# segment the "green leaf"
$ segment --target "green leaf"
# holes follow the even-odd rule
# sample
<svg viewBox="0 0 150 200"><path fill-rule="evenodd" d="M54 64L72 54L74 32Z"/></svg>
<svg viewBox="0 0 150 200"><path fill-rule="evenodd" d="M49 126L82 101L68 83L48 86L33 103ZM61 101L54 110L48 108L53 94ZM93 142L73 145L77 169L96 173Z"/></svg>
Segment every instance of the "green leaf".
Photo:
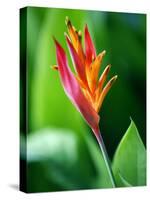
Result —
<svg viewBox="0 0 150 200"><path fill-rule="evenodd" d="M142 186L146 184L146 151L139 134L135 124L132 119L129 127L121 141L116 151L113 162L113 169L115 177L117 184L117 186L126 186L125 182L128 183L133 186Z"/></svg>
<svg viewBox="0 0 150 200"><path fill-rule="evenodd" d="M128 183L127 179L126 181L123 176L119 173L119 176L121 180L125 187L131 187L133 186L129 183Z"/></svg>

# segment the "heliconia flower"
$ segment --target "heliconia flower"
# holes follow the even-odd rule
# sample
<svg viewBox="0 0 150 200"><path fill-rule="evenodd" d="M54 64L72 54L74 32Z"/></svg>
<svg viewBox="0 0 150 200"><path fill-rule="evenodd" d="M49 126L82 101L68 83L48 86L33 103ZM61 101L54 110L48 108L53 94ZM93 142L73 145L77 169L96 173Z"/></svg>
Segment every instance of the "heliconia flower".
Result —
<svg viewBox="0 0 150 200"><path fill-rule="evenodd" d="M65 32L66 41L74 64L75 74L73 73L68 65L67 58L64 50L61 46L56 39L54 39L56 48L57 65L53 66L53 68L59 71L61 81L66 94L78 110L83 116L86 121L92 129L97 138L98 134L99 126L99 120L100 118L98 114L101 108L104 99L106 95L110 89L117 78L117 76L113 76L107 83L108 84L104 85L109 71L111 66L109 65L105 68L99 79L99 71L101 66L102 60L106 52L103 51L97 55L96 54L95 46L94 45L87 26L86 24L84 31L84 38L85 48L82 47L82 36L81 31L77 31L72 25L70 20L66 17L66 23L68 30L68 36Z"/></svg>

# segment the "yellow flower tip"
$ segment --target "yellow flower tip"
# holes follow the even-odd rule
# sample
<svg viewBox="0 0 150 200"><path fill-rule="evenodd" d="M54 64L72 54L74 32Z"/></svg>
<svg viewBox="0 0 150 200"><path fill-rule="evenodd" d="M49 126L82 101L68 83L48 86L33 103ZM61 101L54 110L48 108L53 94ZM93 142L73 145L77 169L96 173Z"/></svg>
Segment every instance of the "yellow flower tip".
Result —
<svg viewBox="0 0 150 200"><path fill-rule="evenodd" d="M82 37L82 33L80 29L77 33L78 35L79 41L81 41Z"/></svg>
<svg viewBox="0 0 150 200"><path fill-rule="evenodd" d="M67 37L69 37L67 33L65 32L64 31L64 36Z"/></svg>
<svg viewBox="0 0 150 200"><path fill-rule="evenodd" d="M65 23L67 26L69 22L70 21L68 16L66 16Z"/></svg>
<svg viewBox="0 0 150 200"><path fill-rule="evenodd" d="M81 38L82 34L81 29L80 31L79 29L78 34Z"/></svg>
<svg viewBox="0 0 150 200"><path fill-rule="evenodd" d="M65 21L66 25L68 28L69 30L70 28L75 32L77 32L76 29L71 23L70 19L67 17L66 17Z"/></svg>
<svg viewBox="0 0 150 200"><path fill-rule="evenodd" d="M103 59L104 55L105 57L106 51L106 50L102 51L100 54L100 58Z"/></svg>
<svg viewBox="0 0 150 200"><path fill-rule="evenodd" d="M81 38L82 36L82 31L80 29L78 32L78 37Z"/></svg>
<svg viewBox="0 0 150 200"><path fill-rule="evenodd" d="M118 76L116 75L112 77L108 83L108 88L111 88L114 83L116 80Z"/></svg>
<svg viewBox="0 0 150 200"><path fill-rule="evenodd" d="M66 16L65 23L68 29L73 28L74 28L71 23L70 19L67 17Z"/></svg>
<svg viewBox="0 0 150 200"><path fill-rule="evenodd" d="M104 56L106 54L106 50L103 50L102 52L102 56Z"/></svg>
<svg viewBox="0 0 150 200"><path fill-rule="evenodd" d="M109 72L111 67L111 64L107 65L107 67L105 69L105 71L106 77Z"/></svg>
<svg viewBox="0 0 150 200"><path fill-rule="evenodd" d="M111 85L115 82L118 77L116 74L115 76L111 78L110 82L110 86Z"/></svg>
<svg viewBox="0 0 150 200"><path fill-rule="evenodd" d="M49 67L54 70L58 70L58 66L56 65L51 66Z"/></svg>
<svg viewBox="0 0 150 200"><path fill-rule="evenodd" d="M105 49L103 52L102 50L102 52L98 54L97 58L100 60L101 60L106 53Z"/></svg>
<svg viewBox="0 0 150 200"><path fill-rule="evenodd" d="M73 26L72 26L74 33L75 31L77 35L78 33L75 27ZM71 22L70 21L70 23L71 23Z"/></svg>

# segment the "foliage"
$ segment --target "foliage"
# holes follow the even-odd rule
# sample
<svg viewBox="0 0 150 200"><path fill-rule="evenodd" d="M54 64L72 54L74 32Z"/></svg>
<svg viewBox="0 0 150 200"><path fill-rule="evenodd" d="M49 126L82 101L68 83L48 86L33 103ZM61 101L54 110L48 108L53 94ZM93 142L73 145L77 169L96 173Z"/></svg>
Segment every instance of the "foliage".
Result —
<svg viewBox="0 0 150 200"><path fill-rule="evenodd" d="M67 52L67 47L62 33L66 31L64 20L67 15L77 28L83 30L83 26L87 23L98 52L105 50L107 51L101 70L108 64L112 64L110 77L114 74L118 74L118 79L117 83L104 102L100 115L100 126L103 138L110 158L112 158L116 149L116 151L113 161L113 169L118 187L125 186L146 185L146 154L144 146L146 142L146 83L146 19L145 15L139 14L119 13L58 9L28 7L27 12L27 47L25 41L22 47L22 54L23 62L27 63L28 109L27 115L28 121L28 135L26 138L26 127L24 110L22 108L25 102L21 101L21 129L22 135L20 140L24 143L27 138L27 161L28 166L27 175L28 191L33 192L96 188L109 188L111 185L97 142L79 114L64 93L59 80L58 73L50 69L50 66L56 63L55 53L55 49L52 36L56 37ZM23 78L21 80L21 100L26 99L24 89L26 84ZM123 137L123 134L127 127L129 122L129 116L132 116L135 122L132 121L127 131ZM24 151L21 151L21 159L24 160ZM69 60L70 67L72 68L71 60ZM139 134L135 125L137 123ZM24 77L23 73L21 77Z"/></svg>
<svg viewBox="0 0 150 200"><path fill-rule="evenodd" d="M142 142L137 129L133 121L131 119L131 123L129 127L121 141L116 151L113 162L113 168L115 176L116 181L118 186L125 186L129 184L133 186L141 186L146 184L146 153L145 148Z"/></svg>
<svg viewBox="0 0 150 200"><path fill-rule="evenodd" d="M82 144L78 139L77 135L73 132L68 130L62 129L44 129L42 130L30 135L27 140L27 146L28 144L27 153L28 169L27 178L28 192L49 191L83 189L100 188L104 188L111 187L111 181L108 175L104 161L98 147L92 137L83 137ZM146 184L146 153L145 148L141 140L137 128L132 120L129 127L121 141L116 151L113 162L113 169L116 182L118 187L123 187L140 186Z"/></svg>

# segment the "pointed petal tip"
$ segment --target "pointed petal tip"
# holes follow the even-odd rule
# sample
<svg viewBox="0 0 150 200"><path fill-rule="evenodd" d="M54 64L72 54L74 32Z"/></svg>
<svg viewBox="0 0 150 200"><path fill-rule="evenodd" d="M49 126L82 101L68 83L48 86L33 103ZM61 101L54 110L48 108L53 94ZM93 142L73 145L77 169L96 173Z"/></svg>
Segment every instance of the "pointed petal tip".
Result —
<svg viewBox="0 0 150 200"><path fill-rule="evenodd" d="M65 21L68 21L69 19L69 17L67 15L65 18Z"/></svg>
<svg viewBox="0 0 150 200"><path fill-rule="evenodd" d="M81 42L82 36L82 31L80 29L77 34L78 34L79 41Z"/></svg>
<svg viewBox="0 0 150 200"><path fill-rule="evenodd" d="M113 78L115 81L118 77L118 75L115 75Z"/></svg>
<svg viewBox="0 0 150 200"><path fill-rule="evenodd" d="M55 36L52 35L52 37L55 43L56 39Z"/></svg>
<svg viewBox="0 0 150 200"><path fill-rule="evenodd" d="M102 84L103 82L103 80L104 82L111 68L111 65L110 64L106 66L101 76L100 77L99 82L100 80L99 84Z"/></svg>
<svg viewBox="0 0 150 200"><path fill-rule="evenodd" d="M78 32L79 37L80 36L82 36L82 31L80 29Z"/></svg>
<svg viewBox="0 0 150 200"><path fill-rule="evenodd" d="M59 42L54 38L56 37L53 37L56 48L56 52L61 52L62 55L62 53L65 54L65 52L63 48Z"/></svg>
<svg viewBox="0 0 150 200"><path fill-rule="evenodd" d="M103 50L102 53L102 55L105 55L106 54L106 50Z"/></svg>
<svg viewBox="0 0 150 200"><path fill-rule="evenodd" d="M88 26L86 22L85 27L85 31L89 30L88 29Z"/></svg>
<svg viewBox="0 0 150 200"><path fill-rule="evenodd" d="M110 80L110 85L111 85L115 82L118 77L118 75L113 76Z"/></svg>
<svg viewBox="0 0 150 200"><path fill-rule="evenodd" d="M86 36L89 35L89 31L88 26L89 25L85 24L84 33Z"/></svg>
<svg viewBox="0 0 150 200"><path fill-rule="evenodd" d="M106 54L106 50L104 50L100 53L99 53L97 57L100 59L102 59L105 54Z"/></svg>
<svg viewBox="0 0 150 200"><path fill-rule="evenodd" d="M89 31L87 23L85 25L84 32L86 35L89 34Z"/></svg>
<svg viewBox="0 0 150 200"><path fill-rule="evenodd" d="M65 32L64 33L64 34L66 41L70 41L69 35Z"/></svg>
<svg viewBox="0 0 150 200"><path fill-rule="evenodd" d="M106 74L108 74L111 68L111 64L107 65L105 69L106 69Z"/></svg>
<svg viewBox="0 0 150 200"><path fill-rule="evenodd" d="M86 23L84 33L85 47L85 52L87 59L88 57L89 62L93 62L91 61L96 58L96 50L93 42L89 31L88 28L87 24Z"/></svg>
<svg viewBox="0 0 150 200"><path fill-rule="evenodd" d="M53 36L54 44L55 42L56 47L58 47L62 49L64 49L62 47L56 38Z"/></svg>
<svg viewBox="0 0 150 200"><path fill-rule="evenodd" d="M65 23L68 28L73 25L70 24L72 23L71 22L68 16L66 16Z"/></svg>
<svg viewBox="0 0 150 200"><path fill-rule="evenodd" d="M59 42L58 42L54 36L52 36L55 44L56 46L60 46Z"/></svg>
<svg viewBox="0 0 150 200"><path fill-rule="evenodd" d="M68 35L65 31L64 34L65 37L68 36Z"/></svg>
<svg viewBox="0 0 150 200"><path fill-rule="evenodd" d="M65 19L65 23L67 26L69 19L69 17L67 15Z"/></svg>

